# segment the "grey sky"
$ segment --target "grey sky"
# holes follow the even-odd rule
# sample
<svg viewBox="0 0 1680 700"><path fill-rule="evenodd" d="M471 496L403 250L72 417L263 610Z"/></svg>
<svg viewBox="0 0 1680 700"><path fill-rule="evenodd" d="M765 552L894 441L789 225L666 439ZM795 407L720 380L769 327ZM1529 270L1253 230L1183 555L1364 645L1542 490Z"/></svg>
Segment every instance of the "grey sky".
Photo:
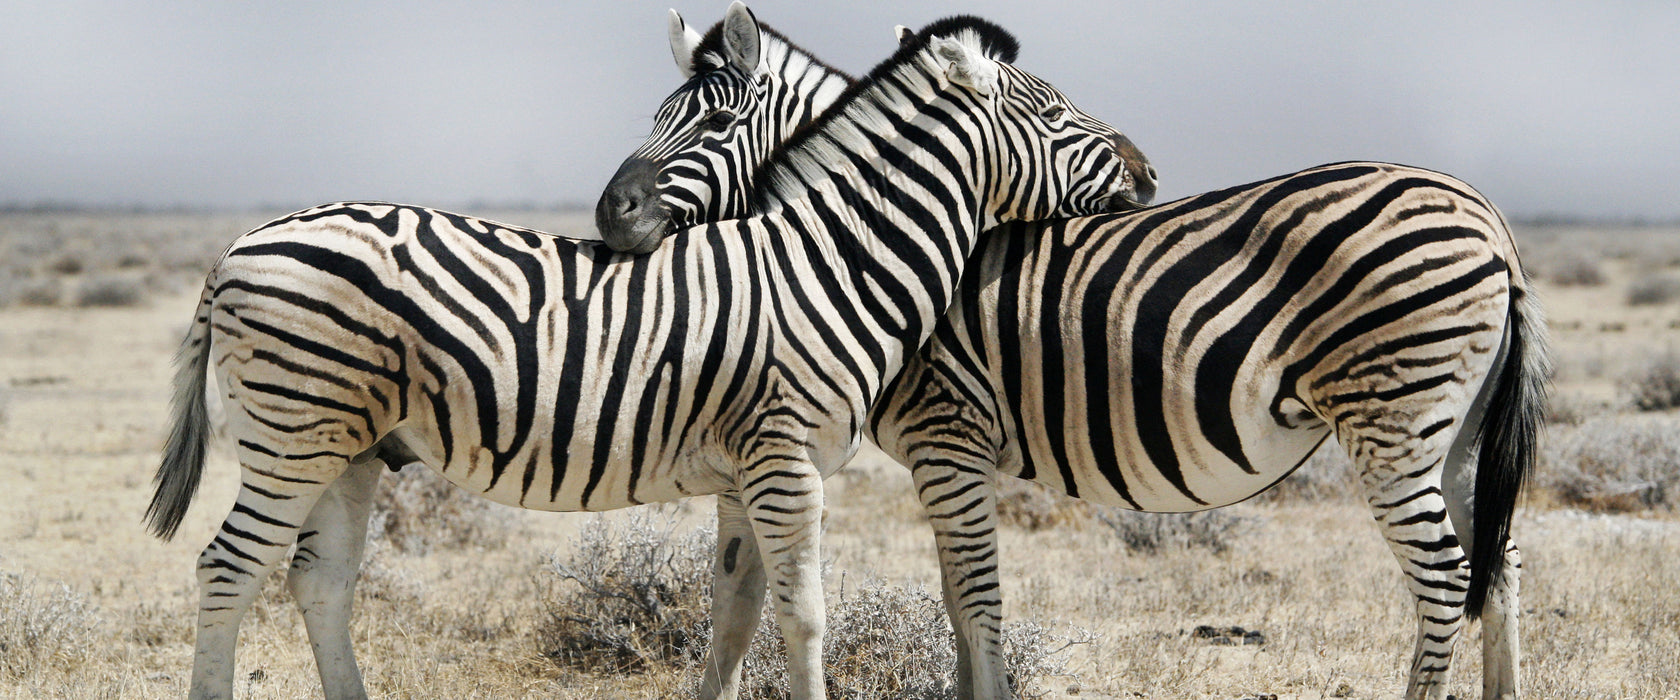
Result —
<svg viewBox="0 0 1680 700"><path fill-rule="evenodd" d="M364 198L453 206L475 201L591 204L619 161L645 137L656 103L680 82L665 44L665 2L156 3L24 0L0 6L0 203L63 202L128 205L291 206ZM917 26L954 11L983 15L1014 31L1023 46L1019 65L1055 83L1088 111L1123 129L1151 158L1161 174L1164 200L1336 160L1383 159L1434 168L1466 178L1512 215L1680 219L1680 2L1267 2L1167 3L1067 2L887 3L838 8L788 0L750 2L758 17L838 67L859 74L891 51L893 24ZM676 1L692 25L708 26L722 16L726 1Z"/></svg>

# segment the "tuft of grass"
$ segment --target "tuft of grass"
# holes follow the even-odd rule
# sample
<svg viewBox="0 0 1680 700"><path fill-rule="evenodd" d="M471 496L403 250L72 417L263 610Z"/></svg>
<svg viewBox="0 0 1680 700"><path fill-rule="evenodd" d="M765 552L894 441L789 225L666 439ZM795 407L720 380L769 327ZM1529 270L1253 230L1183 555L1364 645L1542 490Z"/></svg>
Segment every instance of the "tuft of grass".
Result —
<svg viewBox="0 0 1680 700"><path fill-rule="evenodd" d="M141 287L135 280L118 277L106 277L100 276L87 279L80 285L75 304L80 307L130 307L139 305L144 297Z"/></svg>
<svg viewBox="0 0 1680 700"><path fill-rule="evenodd" d="M76 275L84 271L86 265L80 254L66 251L47 265L47 270L60 275Z"/></svg>
<svg viewBox="0 0 1680 700"><path fill-rule="evenodd" d="M513 509L474 495L454 485L429 469L416 464L403 469L382 486L375 500L370 528L372 536L407 554L425 554L437 548L458 549L474 548L486 550L503 548L514 528L516 517Z"/></svg>
<svg viewBox="0 0 1680 700"><path fill-rule="evenodd" d="M18 680L33 675L60 671L78 666L88 660L87 642L98 625L96 611L82 596L65 586L44 586L31 579L7 572L0 575L0 678Z"/></svg>
<svg viewBox="0 0 1680 700"><path fill-rule="evenodd" d="M1680 298L1680 279L1670 274L1651 274L1634 281L1628 288L1626 303L1631 306L1644 306L1670 304Z"/></svg>
<svg viewBox="0 0 1680 700"><path fill-rule="evenodd" d="M698 665L709 637L711 563L716 545L716 532L706 527L678 537L676 519L653 509L638 509L620 523L599 516L583 528L571 555L549 556L538 587L547 618L538 625L536 635L540 654L560 666L596 673L619 674L643 671L660 664Z"/></svg>
<svg viewBox="0 0 1680 700"><path fill-rule="evenodd" d="M1208 549L1217 554L1229 549L1233 540L1249 520L1220 509L1189 513L1145 513L1115 508L1103 510L1097 517L1110 527L1124 545L1132 552L1151 555L1173 550L1195 547Z"/></svg>
<svg viewBox="0 0 1680 700"><path fill-rule="evenodd" d="M1646 360L1640 367L1624 377L1620 383L1620 391L1630 397L1630 404L1637 410L1652 412L1680 408L1680 355L1670 352Z"/></svg>

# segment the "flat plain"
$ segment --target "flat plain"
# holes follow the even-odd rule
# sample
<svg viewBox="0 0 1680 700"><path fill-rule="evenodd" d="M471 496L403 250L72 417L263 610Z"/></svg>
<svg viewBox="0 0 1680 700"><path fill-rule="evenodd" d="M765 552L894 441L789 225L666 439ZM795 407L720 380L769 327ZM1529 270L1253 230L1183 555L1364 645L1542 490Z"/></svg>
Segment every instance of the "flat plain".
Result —
<svg viewBox="0 0 1680 700"><path fill-rule="evenodd" d="M0 214L0 508L0 697L157 698L184 696L190 669L196 598L194 559L232 505L239 473L226 446L214 449L199 496L174 542L151 539L141 526L165 425L172 356L193 310L204 272L227 242L273 214L22 213ZM1042 624L1054 663L1032 680L1039 698L1397 698L1404 686L1415 627L1399 572L1337 455L1328 451L1268 495L1200 519L1140 520L1006 483L1003 582L1008 616ZM1557 361L1556 390L1541 463L1513 529L1525 555L1522 684L1532 698L1680 698L1680 263L1680 229L1531 225L1517 229L1525 263L1540 281ZM358 596L354 633L369 691L378 697L667 697L684 693L698 674L690 653L660 663L605 665L565 661L555 650L556 593L568 585L554 571L599 522L622 523L637 514L541 514L491 505L437 484L413 468L387 480ZM906 471L869 446L829 483L825 544L831 609L858 599L907 606L937 590L937 561ZM300 617L276 575L244 622L237 690L245 697L307 698L321 695ZM711 498L651 509L672 538L710 523ZM1460 640L1453 694L1479 697L1479 634L1473 625ZM563 233L584 230L587 215L526 210L493 218ZM872 586L913 594L868 598Z"/></svg>

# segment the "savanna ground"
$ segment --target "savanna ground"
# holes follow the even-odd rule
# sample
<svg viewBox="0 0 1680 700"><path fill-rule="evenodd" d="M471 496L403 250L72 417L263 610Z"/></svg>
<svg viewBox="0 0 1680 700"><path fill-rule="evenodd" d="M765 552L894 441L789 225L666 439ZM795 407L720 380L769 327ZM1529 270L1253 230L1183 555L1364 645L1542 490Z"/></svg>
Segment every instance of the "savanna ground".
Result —
<svg viewBox="0 0 1680 700"><path fill-rule="evenodd" d="M199 498L174 542L146 536L141 523L163 434L171 358L211 260L234 235L261 223L268 215L0 213L0 552L0 697L180 697L188 681L196 599L193 561L231 506L239 475L228 448L215 450ZM1397 568L1335 454L1322 453L1272 494L1234 508L1194 517L1137 516L1089 507L1015 484L1008 487L1003 576L1014 657L1029 695L1085 698L1396 698L1401 692L1415 628ZM1519 227L1526 263L1540 278L1557 356L1557 391L1541 466L1513 529L1525 555L1523 684L1533 698L1680 698L1680 229ZM352 625L370 692L379 697L679 697L692 689L704 641L711 499L603 515L526 513L476 500L413 468L385 479ZM829 483L825 548L831 639L828 661L836 697L948 697L949 643L935 596L938 567L905 471L868 448ZM320 692L300 617L276 575L245 620L237 688L245 697L313 697ZM1454 694L1479 697L1479 645L1474 627L1459 647ZM497 218L555 231L579 231L587 218L554 212L514 212ZM755 686L774 696L775 639L766 633L754 651Z"/></svg>

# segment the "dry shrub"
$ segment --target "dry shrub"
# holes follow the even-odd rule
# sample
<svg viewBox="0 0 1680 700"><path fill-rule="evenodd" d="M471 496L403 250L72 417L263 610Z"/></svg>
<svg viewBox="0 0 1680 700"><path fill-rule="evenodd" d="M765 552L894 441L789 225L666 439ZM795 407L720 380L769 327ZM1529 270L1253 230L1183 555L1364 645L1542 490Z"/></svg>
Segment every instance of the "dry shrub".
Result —
<svg viewBox="0 0 1680 700"><path fill-rule="evenodd" d="M1092 508L1090 504L1051 490L1036 482L1000 475L997 481L997 512L1000 523L1029 531L1035 531L1067 525L1082 526L1092 518Z"/></svg>
<svg viewBox="0 0 1680 700"><path fill-rule="evenodd" d="M370 530L374 537L387 542L397 550L409 554L424 554L435 548L464 548L497 549L503 547L516 524L514 510L463 490L421 465L413 464L394 475L376 496Z"/></svg>
<svg viewBox="0 0 1680 700"><path fill-rule="evenodd" d="M1668 353L1648 359L1638 369L1624 377L1620 384L1620 390L1629 397L1632 406L1641 411L1664 411L1680 407L1680 355Z"/></svg>
<svg viewBox="0 0 1680 700"><path fill-rule="evenodd" d="M1249 519L1219 509L1190 513L1145 513L1114 508L1107 509L1097 517L1109 526L1131 552L1150 555L1193 547L1207 548L1217 554L1226 551L1241 529L1249 523Z"/></svg>
<svg viewBox="0 0 1680 700"><path fill-rule="evenodd" d="M1598 260L1586 258L1577 253L1564 253L1544 264L1538 272L1537 276L1559 286L1573 286L1592 287L1601 286L1606 283L1607 279Z"/></svg>
<svg viewBox="0 0 1680 700"><path fill-rule="evenodd" d="M1555 427L1544 442L1539 484L1550 497L1565 505L1607 512L1629 511L1662 507L1673 509L1673 494L1680 492L1680 422L1668 417L1620 415L1592 418L1573 428Z"/></svg>
<svg viewBox="0 0 1680 700"><path fill-rule="evenodd" d="M711 564L716 546L716 532L706 527L677 537L674 517L651 509L638 509L618 524L599 516L583 528L573 552L567 557L550 556L538 585L547 618L538 624L537 639L541 655L562 666L597 673L623 673L647 670L652 665L675 663L693 666L703 656L709 631Z"/></svg>
<svg viewBox="0 0 1680 700"><path fill-rule="evenodd" d="M84 281L77 292L76 305L82 307L130 307L139 305L144 298L140 284L132 279L117 277L94 277Z"/></svg>
<svg viewBox="0 0 1680 700"><path fill-rule="evenodd" d="M73 275L81 273L86 267L81 255L73 252L66 252L47 265L47 269L59 275Z"/></svg>
<svg viewBox="0 0 1680 700"><path fill-rule="evenodd" d="M23 306L46 307L56 306L60 304L64 296L63 285L59 279L50 277L25 280L19 281L15 293L15 301Z"/></svg>
<svg viewBox="0 0 1680 700"><path fill-rule="evenodd" d="M1293 472L1280 482L1258 496L1255 500L1262 503L1315 502L1326 500L1346 500L1356 498L1360 488L1354 478L1355 471L1350 458L1334 439L1328 439Z"/></svg>
<svg viewBox="0 0 1680 700"><path fill-rule="evenodd" d="M843 582L840 598L828 606L824 648L825 684L828 695L835 698L888 698L918 700L950 700L956 698L954 637L941 601L916 585L897 585L870 578L854 590ZM1032 619L1005 623L1002 641L1011 685L1017 696L1026 699L1044 698L1054 693L1047 687L1052 678L1073 679L1065 652L1072 646L1094 642L1094 637L1082 629L1065 636ZM744 663L741 697L747 700L780 700L788 697L785 647L772 616L767 608Z"/></svg>
<svg viewBox="0 0 1680 700"><path fill-rule="evenodd" d="M1631 284L1627 292L1626 303L1631 306L1658 305L1671 303L1680 298L1680 279L1668 274L1655 274L1642 277Z"/></svg>
<svg viewBox="0 0 1680 700"><path fill-rule="evenodd" d="M64 585L44 586L31 579L7 572L0 575L0 678L15 680L39 673L61 671L87 661L89 640L98 624L96 613L83 597Z"/></svg>

